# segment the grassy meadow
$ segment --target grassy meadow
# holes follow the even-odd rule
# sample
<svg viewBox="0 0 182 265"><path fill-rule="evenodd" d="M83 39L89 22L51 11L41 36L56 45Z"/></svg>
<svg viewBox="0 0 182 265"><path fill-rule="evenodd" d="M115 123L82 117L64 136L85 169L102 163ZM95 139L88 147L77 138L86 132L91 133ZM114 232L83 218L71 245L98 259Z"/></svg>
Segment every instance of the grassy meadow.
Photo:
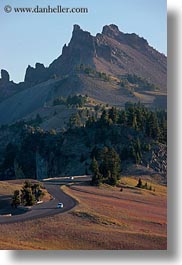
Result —
<svg viewBox="0 0 182 265"><path fill-rule="evenodd" d="M58 214L50 217L12 224L4 224L0 225L0 249L28 249L32 250L61 249L67 250L70 249L116 249L129 249L133 250L144 249L153 249L162 250L167 248L167 228L166 211L167 207L166 194L166 187L158 184L151 183L155 188L156 192L135 188L138 179L125 177L121 181L123 189L119 187L111 187L107 185L103 185L99 187L86 186L82 185L62 186L63 190L78 201L78 205L70 211L62 214ZM8 192L7 183L0 182L0 194L7 187L6 192ZM11 184L8 191L12 190Z"/></svg>

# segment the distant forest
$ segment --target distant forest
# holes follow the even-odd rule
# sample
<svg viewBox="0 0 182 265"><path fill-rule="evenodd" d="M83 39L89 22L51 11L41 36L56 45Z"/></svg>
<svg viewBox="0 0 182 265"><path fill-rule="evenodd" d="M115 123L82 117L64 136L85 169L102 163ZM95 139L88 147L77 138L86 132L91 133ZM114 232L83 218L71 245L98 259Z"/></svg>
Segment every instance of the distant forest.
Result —
<svg viewBox="0 0 182 265"><path fill-rule="evenodd" d="M167 145L167 113L163 110L150 110L140 103L135 104L131 103L127 103L124 109L113 107L105 107L95 106L93 113L88 113L84 110L80 110L70 118L68 125L68 129L63 132L58 132L55 130L45 131L38 127L38 123L42 121L38 115L35 120L28 124L24 121L17 122L9 127L21 135L19 142L15 143L9 142L5 149L3 159L0 166L0 179L25 178L29 178L36 179L36 153L38 152L48 165L48 176L53 176L65 174L65 170L70 166L77 164L81 164L85 174L89 174L93 172L94 162L95 166L99 167L103 177L107 181L107 177L111 179L114 171L117 179L119 177L117 172L122 172L122 168L123 162L137 164L144 163L146 154L151 151L154 146ZM103 171L103 161L107 161L110 155L116 160L116 168L112 168L106 172ZM85 98L79 97L80 101L78 105L82 106L85 102ZM101 159L101 153L105 150L105 158ZM2 126L0 130L4 130L6 126ZM113 179L110 182L115 183Z"/></svg>

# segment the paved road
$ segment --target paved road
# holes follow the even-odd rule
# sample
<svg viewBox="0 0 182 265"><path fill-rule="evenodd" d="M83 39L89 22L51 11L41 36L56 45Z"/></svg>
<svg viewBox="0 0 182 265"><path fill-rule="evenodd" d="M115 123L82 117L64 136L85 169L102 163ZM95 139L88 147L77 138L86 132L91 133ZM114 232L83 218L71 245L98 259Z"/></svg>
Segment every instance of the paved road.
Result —
<svg viewBox="0 0 182 265"><path fill-rule="evenodd" d="M60 188L60 185L46 183L46 185L44 182L44 186L53 197L53 199L47 202L33 206L30 211L27 211L26 213L18 215L10 216L0 216L0 224L4 224L17 222L35 219L49 216L65 212L71 209L76 206L77 202L72 198L68 195L63 192ZM64 206L63 208L57 208L57 206L58 202L62 202Z"/></svg>
<svg viewBox="0 0 182 265"><path fill-rule="evenodd" d="M45 181L45 183L56 184L64 185L70 183L78 184L83 183L87 183L91 181L91 177L89 176L74 176L72 180L70 177L60 177L54 178L44 179L43 182Z"/></svg>

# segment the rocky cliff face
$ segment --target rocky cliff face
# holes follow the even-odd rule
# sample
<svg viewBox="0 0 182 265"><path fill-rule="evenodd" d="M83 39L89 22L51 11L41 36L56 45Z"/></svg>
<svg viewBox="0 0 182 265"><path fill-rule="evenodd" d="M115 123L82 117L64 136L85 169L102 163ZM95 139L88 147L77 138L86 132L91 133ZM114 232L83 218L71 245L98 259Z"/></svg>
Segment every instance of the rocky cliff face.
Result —
<svg viewBox="0 0 182 265"><path fill-rule="evenodd" d="M10 81L10 77L8 72L6 70L2 69L1 72L1 77L0 81L2 85L4 82L4 84L9 82Z"/></svg>
<svg viewBox="0 0 182 265"><path fill-rule="evenodd" d="M149 46L148 41L143 38L139 37L138 35L133 33L131 34L126 34L118 30L120 29L115 25L111 24L111 25L103 27L102 35L103 35L116 40L120 43L128 45L136 49L140 49L140 51L141 51Z"/></svg>
<svg viewBox="0 0 182 265"><path fill-rule="evenodd" d="M142 165L146 166L149 169L151 169L158 173L163 174L165 177L167 174L167 146L164 144L160 144L162 143L155 145L154 145L152 149L150 151L146 152L142 159Z"/></svg>
<svg viewBox="0 0 182 265"><path fill-rule="evenodd" d="M42 83L51 79L56 80L65 76L75 73L75 69L80 65L88 66L99 72L103 72L109 75L119 78L123 75L128 74L134 74L145 79L159 87L162 92L166 92L167 84L166 86L167 78L167 58L162 54L151 47L146 40L133 33L131 34L121 32L117 26L113 24L104 26L102 32L97 34L96 36L93 36L87 31L82 30L79 25L74 25L71 39L69 45L63 45L62 54L47 67L40 63L36 63L35 67L28 66L26 70L25 78L23 83L18 85L11 82L8 72L4 70L1 71L2 78L0 80L0 100L1 100L24 88L28 88Z"/></svg>
<svg viewBox="0 0 182 265"><path fill-rule="evenodd" d="M112 24L103 27L102 34L98 33L95 37L88 32L81 29L79 25L74 25L71 41L68 45L63 46L62 55L59 57L50 65L49 70L50 75L56 74L57 75L64 75L72 73L77 65L83 64L88 65L97 70L103 72L116 76L120 76L127 73L134 74L147 79L151 82L158 86L163 90L167 90L166 89L167 60L165 56L149 46L148 42L144 39L135 34L126 34L120 31L118 27Z"/></svg>
<svg viewBox="0 0 182 265"><path fill-rule="evenodd" d="M9 71L7 71L3 69L1 70L0 87L0 101L1 101L14 94L19 91L22 87L22 85L21 83L19 87L17 87L19 86L12 81L10 81L10 76L8 72Z"/></svg>
<svg viewBox="0 0 182 265"><path fill-rule="evenodd" d="M26 71L24 82L25 82L26 86L32 86L40 83L45 81L49 79L50 77L48 73L47 69L44 65L40 63L36 63L35 68L34 68L29 65Z"/></svg>
<svg viewBox="0 0 182 265"><path fill-rule="evenodd" d="M74 25L72 36L71 40L68 46L64 45L62 52L62 55L59 57L50 65L49 70L51 74L56 73L54 74L61 75L69 74L73 72L74 72L76 66L82 64L89 65L93 67L94 67L94 64L93 59L95 55L95 40L93 36L88 32L87 31L83 31L78 25Z"/></svg>

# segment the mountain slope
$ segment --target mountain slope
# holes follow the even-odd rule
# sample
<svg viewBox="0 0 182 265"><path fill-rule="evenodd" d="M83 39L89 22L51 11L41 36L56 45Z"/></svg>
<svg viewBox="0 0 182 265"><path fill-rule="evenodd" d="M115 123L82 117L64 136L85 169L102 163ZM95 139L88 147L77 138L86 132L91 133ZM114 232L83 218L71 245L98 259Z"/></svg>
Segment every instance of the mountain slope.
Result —
<svg viewBox="0 0 182 265"><path fill-rule="evenodd" d="M9 74L5 71L1 72L2 77L0 80L0 124L4 124L11 123L23 118L30 117L32 113L42 111L46 105L51 108L54 99L60 96L67 97L74 94L86 95L104 104L115 105L123 107L127 101L136 102L140 101L150 107L155 107L166 108L166 102L167 58L162 54L151 47L145 39L141 38L135 34L129 34L121 32L116 25L104 26L101 34L93 36L88 32L81 29L78 25L74 25L72 37L69 44L64 46L61 55L46 68L43 64L37 63L34 68L30 66L27 67L24 83L16 84L9 80Z"/></svg>
<svg viewBox="0 0 182 265"><path fill-rule="evenodd" d="M131 74L135 74L146 79L150 82L155 84L160 87L164 91L166 91L167 60L165 56L149 46L148 42L145 39L141 38L135 34L127 34L120 32L116 25L110 25L103 28L102 34L97 34L96 37L92 36L89 32L83 30L77 25L75 24L71 40L68 46L63 47L62 55L51 64L49 68L50 73L59 75L62 74L68 74L73 71L75 66L79 64L90 65L98 71L105 72L105 73L120 77L122 75L127 73Z"/></svg>
<svg viewBox="0 0 182 265"><path fill-rule="evenodd" d="M116 80L108 79L110 80L105 80L96 76L79 73L80 74L71 75L62 79L52 80L47 81L24 90L8 98L0 103L0 124L5 124L15 122L18 120L28 118L35 117L35 112L40 114L42 118L45 117L44 113L46 108L50 109L51 113L53 113L55 108L53 104L54 99L61 96L66 98L70 95L76 94L82 95L86 95L94 99L102 104L108 104L112 106L117 106L124 107L126 102L131 102L135 103L139 101L143 103L147 106L158 107L162 107L166 108L166 95L159 91L144 91L132 92L131 89L133 89L133 84L130 84L131 88L121 87L121 84ZM46 114L46 119L50 118L48 113L48 117ZM59 113L59 109L54 111ZM59 129L59 124L57 126Z"/></svg>

